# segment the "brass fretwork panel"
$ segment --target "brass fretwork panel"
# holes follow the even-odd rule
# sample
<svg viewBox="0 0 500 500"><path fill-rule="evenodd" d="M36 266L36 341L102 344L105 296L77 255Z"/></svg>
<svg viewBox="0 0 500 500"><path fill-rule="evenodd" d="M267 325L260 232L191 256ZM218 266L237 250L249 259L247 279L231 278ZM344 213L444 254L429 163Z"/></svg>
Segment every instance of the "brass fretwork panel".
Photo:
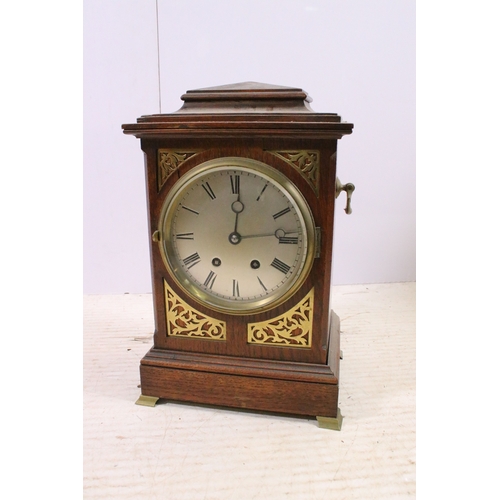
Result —
<svg viewBox="0 0 500 500"><path fill-rule="evenodd" d="M255 323L249 323L247 326L247 341L251 344L262 344L292 347L310 348L312 344L313 310L314 304L314 288L312 288L308 294L295 306L285 313L279 316L266 321Z"/></svg>
<svg viewBox="0 0 500 500"><path fill-rule="evenodd" d="M158 187L159 192L172 173L176 171L182 163L195 154L196 154L196 151L187 151L183 152L167 149L160 149L158 152L158 169L157 173Z"/></svg>
<svg viewBox="0 0 500 500"><path fill-rule="evenodd" d="M319 151L268 151L277 156L288 163L301 173L315 193L317 197L319 193L319 175L320 171L319 167L320 161L320 156Z"/></svg>
<svg viewBox="0 0 500 500"><path fill-rule="evenodd" d="M226 323L201 313L189 305L184 301L170 288L164 279L167 327L167 336L172 337L180 337L197 338L211 340L226 340Z"/></svg>

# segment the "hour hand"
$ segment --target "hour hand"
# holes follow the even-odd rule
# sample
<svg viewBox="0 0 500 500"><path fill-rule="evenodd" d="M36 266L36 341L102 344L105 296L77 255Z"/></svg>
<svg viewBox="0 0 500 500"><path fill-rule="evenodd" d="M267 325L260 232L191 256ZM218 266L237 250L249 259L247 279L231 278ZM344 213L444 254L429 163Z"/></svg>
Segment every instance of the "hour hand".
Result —
<svg viewBox="0 0 500 500"><path fill-rule="evenodd" d="M237 199L231 205L231 210L236 214L235 218L234 231L229 235L229 239L230 243L235 244L233 245L239 244L241 240L241 236L238 232L238 217L240 213L244 210L244 204L240 201L239 184L239 177L236 178L238 182L233 184L233 179L231 176L232 187L237 186L237 191L233 190L233 194L237 194L238 195Z"/></svg>
<svg viewBox="0 0 500 500"><path fill-rule="evenodd" d="M237 215L243 211L244 207L243 203L238 199L231 204L231 208L233 212L237 214Z"/></svg>
<svg viewBox="0 0 500 500"><path fill-rule="evenodd" d="M240 199L240 175L234 175L236 176L230 175L231 183L231 188L232 194L237 194L237 198L231 205L232 211L236 214L234 230L234 233L237 233L238 219L238 215L244 210L244 206Z"/></svg>
<svg viewBox="0 0 500 500"><path fill-rule="evenodd" d="M236 214L235 221L234 230L232 234L238 234L238 215L243 211L244 207L244 206L239 199L238 199L231 204L231 208L234 213Z"/></svg>

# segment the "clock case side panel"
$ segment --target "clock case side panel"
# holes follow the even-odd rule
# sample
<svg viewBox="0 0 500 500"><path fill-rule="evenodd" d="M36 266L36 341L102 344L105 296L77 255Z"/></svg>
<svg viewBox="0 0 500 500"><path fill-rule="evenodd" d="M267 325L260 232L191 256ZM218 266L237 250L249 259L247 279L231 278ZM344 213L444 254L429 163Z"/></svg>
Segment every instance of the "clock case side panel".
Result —
<svg viewBox="0 0 500 500"><path fill-rule="evenodd" d="M210 139L185 140L178 139L142 140L142 146L148 158L148 185L150 193L150 224L152 233L158 225L162 203L167 193L179 178L197 165L213 158L232 156L249 157L268 164L285 174L300 188L313 212L316 225L321 228L321 246L320 257L314 260L311 272L301 289L285 303L267 312L242 317L218 313L192 300L171 278L166 270L156 243L152 244L155 310L157 314L155 341L156 348L258 358L317 363L327 363L328 327L331 263L331 242L333 235L333 224L335 164L330 161L336 150L336 140L318 141L296 139L292 140L274 139L232 140L229 147L227 141ZM315 290L314 326L312 347L307 349L269 345L248 345L246 333L246 323L263 321L280 315L302 299L313 286ZM167 338L166 317L163 279L185 301L204 314L227 322L227 338L225 342L187 338ZM317 197L299 173L271 152L298 149L317 149L320 154L320 189ZM197 151L194 155L187 159L158 191L157 168L158 149L170 149L180 151Z"/></svg>
<svg viewBox="0 0 500 500"><path fill-rule="evenodd" d="M319 245L317 249L318 256L315 260L308 280L309 286L314 287L315 298L313 328L313 339L316 356L314 362L327 363L330 338L329 330L330 326L330 309L333 237L334 230L335 191L337 139L296 139L292 141L285 141L277 139L270 139L263 144L266 151L316 151L319 155L319 186L317 196L310 188L305 186L303 180L296 170L292 169L289 173L297 184L301 183L301 189L312 211L316 225L320 232ZM276 167L277 163L272 164Z"/></svg>
<svg viewBox="0 0 500 500"><path fill-rule="evenodd" d="M141 140L141 148L144 154L145 169L148 212L148 226L151 274L152 284L152 292L154 319L155 326L153 340L153 345L157 345L160 339L165 333L165 323L163 318L165 317L165 308L163 298L164 294L162 289L158 285L158 278L156 268L156 255L157 245L153 240L152 236L156 228L153 213L153 207L155 198L157 194L156 175L156 144L147 141Z"/></svg>

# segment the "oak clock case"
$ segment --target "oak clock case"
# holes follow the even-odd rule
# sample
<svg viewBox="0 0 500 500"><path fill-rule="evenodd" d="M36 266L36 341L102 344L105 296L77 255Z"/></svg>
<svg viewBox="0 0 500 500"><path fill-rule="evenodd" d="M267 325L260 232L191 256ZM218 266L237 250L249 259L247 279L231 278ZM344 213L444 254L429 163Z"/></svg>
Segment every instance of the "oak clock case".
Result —
<svg viewBox="0 0 500 500"><path fill-rule="evenodd" d="M316 113L309 108L310 97L301 89L248 82L240 84L188 91L181 98L185 104L175 113L140 117L135 124L123 125L124 132L140 138L146 164L155 326L154 345L141 361L141 395L137 404L153 405L160 399L317 417L319 426L340 429L341 417L338 405L340 330L338 317L330 309L331 266L335 200L342 190L347 193L347 214L354 185L342 185L336 175L337 140L352 131L352 124L344 123L335 113Z"/></svg>

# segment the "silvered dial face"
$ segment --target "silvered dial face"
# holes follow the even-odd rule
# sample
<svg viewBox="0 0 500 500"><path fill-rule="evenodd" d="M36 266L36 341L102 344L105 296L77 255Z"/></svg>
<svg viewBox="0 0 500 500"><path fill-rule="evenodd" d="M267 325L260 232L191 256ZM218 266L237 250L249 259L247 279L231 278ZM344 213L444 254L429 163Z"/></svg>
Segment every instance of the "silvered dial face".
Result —
<svg viewBox="0 0 500 500"><path fill-rule="evenodd" d="M268 308L283 300L300 285L308 272L312 261L314 225L309 209L301 194L282 174L259 162L236 158L227 158L206 163L196 168L176 184L166 201L162 214L163 255L171 272L182 287L197 299L217 309L234 313L244 313Z"/></svg>

